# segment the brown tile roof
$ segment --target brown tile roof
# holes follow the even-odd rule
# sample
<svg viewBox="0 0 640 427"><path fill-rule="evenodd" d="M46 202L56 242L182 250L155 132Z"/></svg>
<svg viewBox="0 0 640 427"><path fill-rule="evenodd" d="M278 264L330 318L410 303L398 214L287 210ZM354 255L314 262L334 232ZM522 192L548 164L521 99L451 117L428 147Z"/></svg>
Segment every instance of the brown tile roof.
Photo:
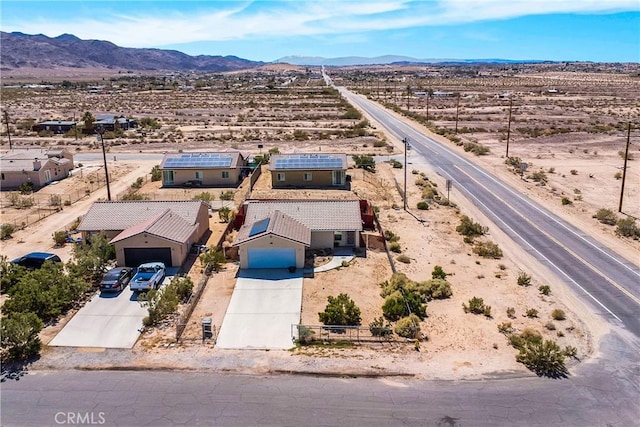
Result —
<svg viewBox="0 0 640 427"><path fill-rule="evenodd" d="M275 211L279 211L293 218L306 226L312 231L359 231L363 229L359 204L359 200L249 200L246 204L245 224L254 222L268 217Z"/></svg>
<svg viewBox="0 0 640 427"><path fill-rule="evenodd" d="M277 210L267 217L260 220L268 220L268 226L262 231L255 232L253 228L257 221L250 223L246 222L240 229L232 246L237 246L243 243L268 235L274 235L309 246L311 242L311 230L307 227L293 218Z"/></svg>
<svg viewBox="0 0 640 427"><path fill-rule="evenodd" d="M168 208L164 211L128 228L123 231L109 242L114 243L144 233L176 242L181 243L186 242L196 229L196 225L190 224L177 214Z"/></svg>
<svg viewBox="0 0 640 427"><path fill-rule="evenodd" d="M198 213L202 206L206 206L203 202L199 201L106 201L102 202L95 202L84 216L78 228L79 231L125 230L129 228L161 213L168 209L179 216L191 225L195 225L197 222Z"/></svg>

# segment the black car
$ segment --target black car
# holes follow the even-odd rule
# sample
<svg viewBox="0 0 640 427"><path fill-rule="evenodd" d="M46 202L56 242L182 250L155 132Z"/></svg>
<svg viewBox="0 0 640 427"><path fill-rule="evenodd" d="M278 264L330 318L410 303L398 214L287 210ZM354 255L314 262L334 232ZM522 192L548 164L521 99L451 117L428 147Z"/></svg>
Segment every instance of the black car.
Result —
<svg viewBox="0 0 640 427"><path fill-rule="evenodd" d="M51 253L39 252L33 252L20 257L15 259L10 262L24 267L30 270L40 269L46 261L50 261L56 263L60 263L62 262L59 256Z"/></svg>
<svg viewBox="0 0 640 427"><path fill-rule="evenodd" d="M129 267L117 267L108 271L103 278L99 285L101 291L121 291L128 285L130 281L133 276L134 270Z"/></svg>

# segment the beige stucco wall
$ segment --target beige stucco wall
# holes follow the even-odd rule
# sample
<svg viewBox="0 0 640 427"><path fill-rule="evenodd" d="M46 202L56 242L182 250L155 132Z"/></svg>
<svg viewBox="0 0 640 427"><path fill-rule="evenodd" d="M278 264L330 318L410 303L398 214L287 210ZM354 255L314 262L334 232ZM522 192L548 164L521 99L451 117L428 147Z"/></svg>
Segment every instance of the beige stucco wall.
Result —
<svg viewBox="0 0 640 427"><path fill-rule="evenodd" d="M144 233L133 236L115 243L116 256L117 266L125 266L125 248L158 247L171 248L171 252L172 264L175 266L181 266L184 262L189 252L189 248L193 242L193 236L186 242L182 244L164 239Z"/></svg>
<svg viewBox="0 0 640 427"><path fill-rule="evenodd" d="M296 268L304 268L305 258L305 248L303 244L295 242L273 235L267 235L244 243L239 246L240 268L244 269L248 268L248 250L251 248L295 248L296 256Z"/></svg>
<svg viewBox="0 0 640 427"><path fill-rule="evenodd" d="M7 189L18 188L23 182L32 182L35 188L39 188L46 185L45 174L46 169L50 172L51 182L60 180L66 178L73 167L72 163L60 166L56 165L52 162L46 162L46 164L37 171L32 170L24 172L20 171L2 171L2 175L4 179L1 180L0 186Z"/></svg>
<svg viewBox="0 0 640 427"><path fill-rule="evenodd" d="M174 178L174 183L170 186L181 186L187 181L196 180L196 172L203 172L202 183L203 186L236 186L240 182L241 174L241 168L229 168L227 169L203 169L199 170L193 169L185 169L179 170L173 169L163 169L166 170L173 170ZM230 178L222 178L222 171L228 172ZM163 185L168 185L170 184L165 184L163 177Z"/></svg>
<svg viewBox="0 0 640 427"><path fill-rule="evenodd" d="M345 183L345 178L343 177L343 186L332 186L333 180L332 175L333 171L321 170L304 171L298 170L281 170L283 171L271 170L272 188L279 188L289 187L310 188L316 187L320 188L327 187L343 188ZM304 173L312 173L312 181L304 181ZM285 182L278 181L277 178L278 173L285 173Z"/></svg>
<svg viewBox="0 0 640 427"><path fill-rule="evenodd" d="M196 222L197 227L196 234L194 235L192 243L196 243L209 229L209 213L208 208L206 204L202 203L198 211Z"/></svg>
<svg viewBox="0 0 640 427"><path fill-rule="evenodd" d="M334 231L312 231L311 236L311 248L316 249L320 249L333 248L334 244Z"/></svg>

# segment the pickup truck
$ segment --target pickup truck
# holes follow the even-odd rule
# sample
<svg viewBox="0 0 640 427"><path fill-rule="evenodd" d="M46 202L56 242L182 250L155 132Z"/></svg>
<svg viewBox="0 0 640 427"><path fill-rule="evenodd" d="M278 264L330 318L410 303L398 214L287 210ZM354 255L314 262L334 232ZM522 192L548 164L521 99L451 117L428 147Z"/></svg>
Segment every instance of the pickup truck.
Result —
<svg viewBox="0 0 640 427"><path fill-rule="evenodd" d="M143 292L160 287L165 277L165 265L161 262L152 262L140 265L137 269L136 273L130 282L130 289L133 291Z"/></svg>

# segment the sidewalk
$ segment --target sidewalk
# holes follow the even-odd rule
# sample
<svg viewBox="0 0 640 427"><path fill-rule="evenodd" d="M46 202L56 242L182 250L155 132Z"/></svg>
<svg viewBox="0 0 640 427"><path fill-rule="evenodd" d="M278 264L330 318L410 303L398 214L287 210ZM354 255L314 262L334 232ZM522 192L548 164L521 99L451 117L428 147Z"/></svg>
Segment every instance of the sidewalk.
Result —
<svg viewBox="0 0 640 427"><path fill-rule="evenodd" d="M353 249L349 248L337 248L334 252L331 260L327 263L323 265L314 268L314 273L322 272L331 270L342 266L344 262L350 262L354 258Z"/></svg>

